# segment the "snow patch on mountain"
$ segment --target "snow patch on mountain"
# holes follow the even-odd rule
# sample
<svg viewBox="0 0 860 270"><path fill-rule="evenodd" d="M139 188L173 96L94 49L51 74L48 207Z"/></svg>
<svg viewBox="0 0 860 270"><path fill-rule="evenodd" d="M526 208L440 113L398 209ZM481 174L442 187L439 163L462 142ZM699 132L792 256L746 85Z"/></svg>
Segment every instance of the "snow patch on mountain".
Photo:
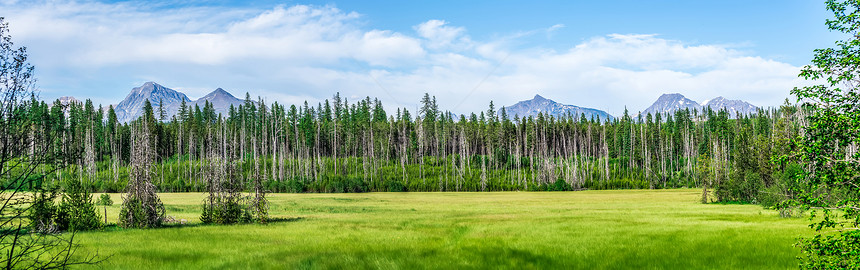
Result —
<svg viewBox="0 0 860 270"><path fill-rule="evenodd" d="M510 116L517 116L521 117L528 116L536 116L541 113L545 115L552 115L556 117L567 116L580 117L583 113L587 119L598 118L602 121L608 119L613 119L612 116L604 111L591 108L579 107L580 106L562 104L538 95L536 95L533 99L529 100L521 101L511 106L505 107L506 113Z"/></svg>
<svg viewBox="0 0 860 270"><path fill-rule="evenodd" d="M651 114L653 115L660 114L664 115L669 114L674 114L676 111L688 109L701 111L709 106L713 111L717 111L725 109L729 113L730 117L735 117L737 113L746 114L755 113L759 108L749 103L741 100L730 100L723 97L718 97L713 99L705 100L702 104L689 99L678 93L663 94L650 106L640 113L643 115Z"/></svg>
<svg viewBox="0 0 860 270"><path fill-rule="evenodd" d="M126 98L115 107L116 114L119 121L125 123L132 121L140 117L143 113L143 108L146 100L149 100L154 111L158 110L159 104L163 104L166 115L169 118L177 114L183 100L190 109L196 105L202 108L207 101L212 105L216 112L227 115L230 105L238 106L244 102L223 89L219 88L203 97L193 101L188 98L184 93L165 87L154 82L146 82L142 86L133 88Z"/></svg>

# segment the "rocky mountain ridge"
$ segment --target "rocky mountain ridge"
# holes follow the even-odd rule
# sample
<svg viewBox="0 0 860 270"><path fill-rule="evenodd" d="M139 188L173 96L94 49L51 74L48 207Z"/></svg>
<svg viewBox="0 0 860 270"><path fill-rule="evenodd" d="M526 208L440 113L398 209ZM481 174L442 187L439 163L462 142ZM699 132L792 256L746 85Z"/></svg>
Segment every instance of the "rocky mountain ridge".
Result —
<svg viewBox="0 0 860 270"><path fill-rule="evenodd" d="M590 119L593 118L602 120L613 119L613 116L604 111L596 109L563 104L545 98L539 95L535 95L534 99L521 101L513 105L505 107L506 112L510 117L517 116L521 117L528 116L536 116L541 113L558 117L569 115L576 117L579 117L584 114L586 118Z"/></svg>
<svg viewBox="0 0 860 270"><path fill-rule="evenodd" d="M155 110L162 104L166 113L167 119L177 114L180 108L182 101L185 101L187 106L192 108L196 105L202 107L207 100L211 104L217 113L225 114L228 112L230 105L238 106L244 102L223 89L219 88L199 99L193 101L184 94L175 90L165 87L154 82L148 82L139 87L133 88L126 98L122 101L114 108L119 121L125 123L132 121L140 117L143 113L144 102L148 99Z"/></svg>
<svg viewBox="0 0 860 270"><path fill-rule="evenodd" d="M727 99L721 96L713 99L707 100L701 103L691 100L678 93L672 93L668 94L663 94L650 106L641 112L642 116L649 114L655 115L660 114L664 115L669 114L674 114L676 111L688 109L693 110L693 109L701 111L709 106L712 110L717 111L724 109L729 112L730 117L735 117L737 113L748 114L757 112L758 107L741 100L733 100Z"/></svg>

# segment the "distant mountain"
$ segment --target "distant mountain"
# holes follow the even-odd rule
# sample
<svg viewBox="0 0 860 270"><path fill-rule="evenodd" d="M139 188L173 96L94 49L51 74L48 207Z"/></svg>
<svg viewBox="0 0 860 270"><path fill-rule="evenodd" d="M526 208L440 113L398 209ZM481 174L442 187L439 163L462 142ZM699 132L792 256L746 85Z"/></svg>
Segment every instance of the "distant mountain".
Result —
<svg viewBox="0 0 860 270"><path fill-rule="evenodd" d="M643 115L647 115L649 113L653 115L660 114L672 114L676 111L681 110L688 109L692 110L701 108L700 104L683 96L683 95L676 93L672 94L663 94L649 107L640 113Z"/></svg>
<svg viewBox="0 0 860 270"><path fill-rule="evenodd" d="M537 94L533 99L529 100L521 101L511 106L505 107L506 113L510 116L518 115L519 117L528 116L536 116L540 113L547 115L552 115L558 117L570 114L571 116L578 117L583 114L590 119L593 117L601 119L599 120L614 119L611 115L604 111L590 108L586 108L572 105L565 105L543 97Z"/></svg>
<svg viewBox="0 0 860 270"><path fill-rule="evenodd" d="M142 116L144 103L148 99L152 105L155 112L157 112L160 100L162 102L167 116L169 118L177 114L183 100L192 108L196 105L203 107L207 101L215 108L216 113L227 115L230 105L237 107L245 102L235 97L223 89L219 88L199 99L192 101L184 94L175 90L165 87L154 82L148 82L139 87L133 88L126 98L114 107L119 121L125 123L132 121Z"/></svg>
<svg viewBox="0 0 860 270"><path fill-rule="evenodd" d="M70 104L75 103L82 103L81 101L76 99L75 97L69 96L65 96L58 98L58 99L63 107L68 107ZM52 104L49 104L49 106L53 106L53 102Z"/></svg>
<svg viewBox="0 0 860 270"><path fill-rule="evenodd" d="M447 116L455 121L459 121L459 120L461 116L462 115L458 114L448 111L447 114Z"/></svg>
<svg viewBox="0 0 860 270"><path fill-rule="evenodd" d="M225 116L227 116L229 109L231 105L237 107L240 105L244 104L244 101L237 98L221 88L217 88L217 89L203 97L192 102L189 106L197 105L202 108L207 100L215 109L216 113L219 113Z"/></svg>
<svg viewBox="0 0 860 270"><path fill-rule="evenodd" d="M702 108L709 107L715 111L726 109L728 112L730 117L735 117L739 111L742 114L748 114L757 112L757 107L747 102L740 100L730 100L722 97L718 97L714 99L708 100L702 103Z"/></svg>
<svg viewBox="0 0 860 270"><path fill-rule="evenodd" d="M134 120L140 117L143 113L144 101L149 100L154 110L156 111L161 101L168 116L175 115L179 108L182 101L191 102L191 100L184 94L153 82L147 82L139 87L133 88L126 98L115 107L115 111L117 115L117 119L121 122L126 123Z"/></svg>
<svg viewBox="0 0 860 270"><path fill-rule="evenodd" d="M677 111L686 109L702 111L704 108L709 107L715 111L726 109L732 118L739 112L745 114L754 113L757 111L757 107L747 102L740 100L730 100L722 97L718 97L713 99L704 101L702 104L689 99L678 93L673 94L663 94L648 108L641 112L642 115L646 115L649 113L653 115L658 114L673 114Z"/></svg>
<svg viewBox="0 0 860 270"><path fill-rule="evenodd" d="M64 112L66 116L68 116L70 111L70 105L74 103L81 104L82 102L71 96L64 96L59 98L55 101L59 101L60 106L62 107ZM47 104L49 108L53 107L55 102L51 102Z"/></svg>

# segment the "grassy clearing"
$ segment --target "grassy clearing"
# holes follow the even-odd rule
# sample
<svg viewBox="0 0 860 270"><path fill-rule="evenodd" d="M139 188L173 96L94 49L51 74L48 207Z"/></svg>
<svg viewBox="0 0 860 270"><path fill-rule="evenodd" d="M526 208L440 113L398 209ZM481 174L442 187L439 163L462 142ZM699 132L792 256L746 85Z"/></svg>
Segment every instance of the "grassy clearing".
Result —
<svg viewBox="0 0 860 270"><path fill-rule="evenodd" d="M792 247L796 237L808 232L805 219L780 219L776 213L754 205L704 205L697 202L702 194L699 190L619 191L463 193L281 194L270 194L270 215L287 220L264 225L199 226L200 205L205 195L200 193L161 194L169 215L190 221L190 225L151 230L122 230L118 229L78 234L83 251L112 256L100 266L107 269L145 268L149 269L247 268L280 269L382 268L386 269L443 268L672 268L782 269L795 267L798 251ZM108 208L108 218L114 222L120 207L118 203ZM120 194L113 194L113 201L121 202Z"/></svg>

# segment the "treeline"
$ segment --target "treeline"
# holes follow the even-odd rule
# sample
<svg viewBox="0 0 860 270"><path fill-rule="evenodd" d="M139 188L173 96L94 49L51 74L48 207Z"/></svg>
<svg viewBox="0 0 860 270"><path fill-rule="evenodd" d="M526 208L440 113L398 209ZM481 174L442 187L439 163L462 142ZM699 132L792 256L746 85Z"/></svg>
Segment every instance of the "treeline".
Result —
<svg viewBox="0 0 860 270"><path fill-rule="evenodd" d="M710 191L714 200L753 202L769 199L775 194L783 197L798 166L787 163L772 162L772 157L790 153L789 140L798 136L805 112L790 104L749 115L730 115L724 110L682 110L670 115L631 115L625 110L623 116L612 120L587 118L583 115L525 117L507 114L504 108L496 109L491 101L487 111L458 116L440 111L434 97L425 94L416 115L403 108L388 113L379 100L367 98L351 102L337 95L316 105L289 106L252 99L247 94L243 105L229 108L227 115L217 115L211 104L189 106L183 102L177 114L169 117L158 101L145 104L144 117L132 123L119 123L113 108L96 108L90 100L66 105L57 100L51 106L34 98L13 117L31 136L15 150L23 156L44 150L53 153L54 164L65 169L53 172L46 180L78 179L93 191L121 191L127 185L132 149L132 126L147 119L154 145L154 183L160 191L207 191L206 175L224 169L213 165L221 159L234 160L237 165L228 172L240 180L236 187L248 191L259 188L274 192L454 191L552 190L702 187Z"/></svg>

